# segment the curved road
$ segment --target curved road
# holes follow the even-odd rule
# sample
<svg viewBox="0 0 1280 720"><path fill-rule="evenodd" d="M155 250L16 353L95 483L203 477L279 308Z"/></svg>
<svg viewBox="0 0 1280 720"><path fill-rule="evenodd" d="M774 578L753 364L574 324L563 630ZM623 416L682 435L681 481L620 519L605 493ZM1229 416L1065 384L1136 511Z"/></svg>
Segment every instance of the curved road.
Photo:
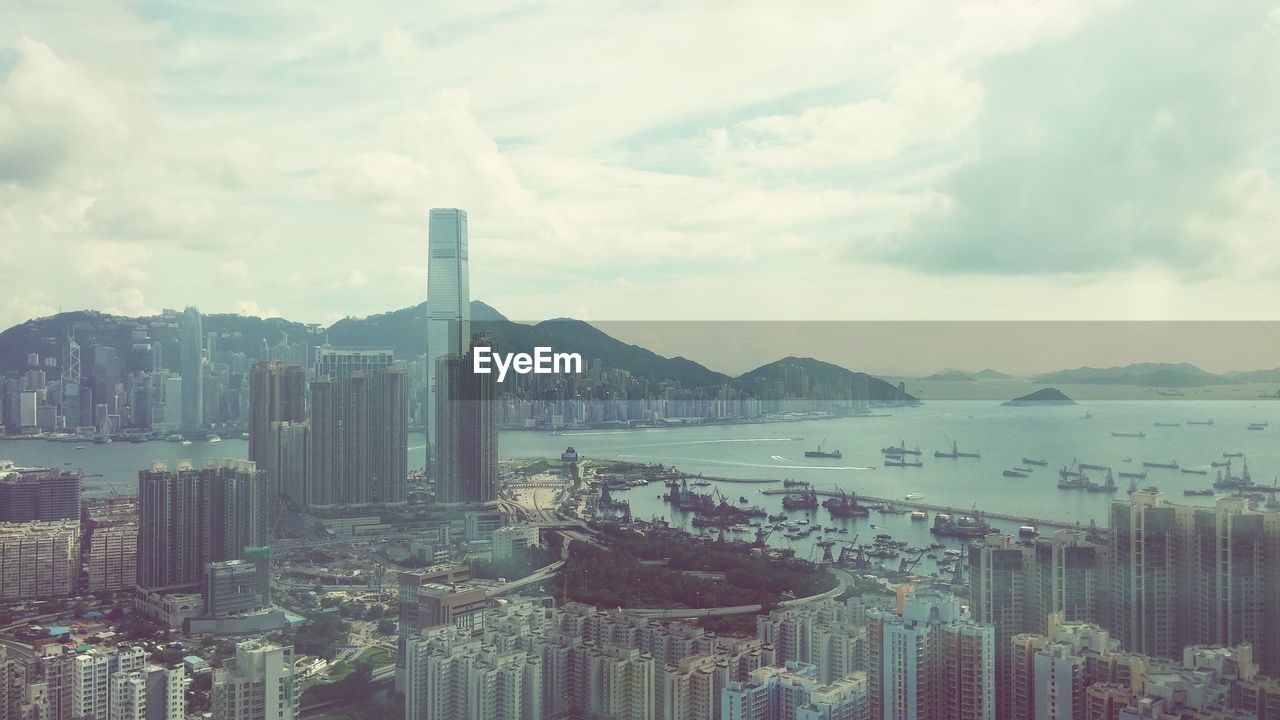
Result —
<svg viewBox="0 0 1280 720"><path fill-rule="evenodd" d="M763 610L763 606L758 604L739 606L725 606L712 608L690 609L641 608L637 609L625 609L624 612L650 618L661 619L679 619L703 617L717 617L759 612ZM837 597L847 589L852 579L846 571L832 568L832 572L836 575L838 582L836 587L819 594L780 602L779 607L786 608L831 598Z"/></svg>

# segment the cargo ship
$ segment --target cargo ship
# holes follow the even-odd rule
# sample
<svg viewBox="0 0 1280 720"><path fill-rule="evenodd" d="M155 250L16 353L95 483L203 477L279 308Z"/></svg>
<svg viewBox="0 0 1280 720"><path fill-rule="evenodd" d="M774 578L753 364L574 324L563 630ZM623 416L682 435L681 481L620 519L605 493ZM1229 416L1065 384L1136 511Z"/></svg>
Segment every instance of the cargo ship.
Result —
<svg viewBox="0 0 1280 720"><path fill-rule="evenodd" d="M821 503L827 509L833 517L865 517L870 515L870 508L857 502L856 494L841 492L839 496L828 498Z"/></svg>
<svg viewBox="0 0 1280 720"><path fill-rule="evenodd" d="M1086 481L1085 488L1086 492L1102 492L1109 493L1118 491L1112 471L1108 470L1103 483L1102 484Z"/></svg>
<svg viewBox="0 0 1280 720"><path fill-rule="evenodd" d="M822 448L824 443L820 443L816 450L805 451L804 455L808 458L818 458L839 459L843 457L839 450L831 451L824 451Z"/></svg>
<svg viewBox="0 0 1280 720"><path fill-rule="evenodd" d="M1091 470L1100 471L1107 470L1109 466L1105 466L1096 464L1080 463L1078 467L1082 470Z"/></svg>
<svg viewBox="0 0 1280 720"><path fill-rule="evenodd" d="M1027 465L1046 466L1048 465L1048 461L1044 459L1034 459L1026 457L1022 457L1022 462Z"/></svg>
<svg viewBox="0 0 1280 720"><path fill-rule="evenodd" d="M1005 469L1002 474L1005 477L1024 478L1028 477L1028 472L1023 471L1016 469Z"/></svg>
<svg viewBox="0 0 1280 720"><path fill-rule="evenodd" d="M1119 477L1123 478L1132 479L1144 480L1148 477L1146 471L1139 472L1123 471L1119 473Z"/></svg>
<svg viewBox="0 0 1280 720"><path fill-rule="evenodd" d="M881 449L881 452L886 455L913 455L918 456L922 454L918 446L914 449L907 449L903 440L900 439L900 442L898 446L888 446Z"/></svg>
<svg viewBox="0 0 1280 720"><path fill-rule="evenodd" d="M808 481L790 479L786 479L782 482L784 487L808 487L809 483Z"/></svg>
<svg viewBox="0 0 1280 720"><path fill-rule="evenodd" d="M1196 420L1189 420L1185 423L1188 425L1194 425L1211 426L1215 424L1213 419L1209 419L1200 421Z"/></svg>
<svg viewBox="0 0 1280 720"><path fill-rule="evenodd" d="M1185 489L1182 493L1186 496L1213 496L1216 492L1214 488L1206 488L1198 490L1190 489Z"/></svg>
<svg viewBox="0 0 1280 720"><path fill-rule="evenodd" d="M922 461L918 459L908 459L903 456L892 456L884 458L884 467L923 467Z"/></svg>
<svg viewBox="0 0 1280 720"><path fill-rule="evenodd" d="M1207 475L1209 470L1201 468L1181 468L1181 472L1184 474Z"/></svg>
<svg viewBox="0 0 1280 720"><path fill-rule="evenodd" d="M1145 438L1145 432L1140 431L1136 432L1118 432L1114 431L1111 433L1112 437L1137 438Z"/></svg>
<svg viewBox="0 0 1280 720"><path fill-rule="evenodd" d="M943 537L972 538L983 537L993 531L981 512L954 515L943 513L937 513L930 531L932 534Z"/></svg>
<svg viewBox="0 0 1280 720"><path fill-rule="evenodd" d="M1156 427L1180 427L1181 423L1155 422L1154 425Z"/></svg>
<svg viewBox="0 0 1280 720"><path fill-rule="evenodd" d="M951 452L941 451L935 451L934 458L946 458L955 459L964 457L967 458L979 458L981 453L975 452L962 452L958 450L958 445L954 440Z"/></svg>
<svg viewBox="0 0 1280 720"><path fill-rule="evenodd" d="M1168 469L1179 469L1179 464L1175 461L1172 460L1168 462L1145 461L1142 463L1143 467L1149 468Z"/></svg>
<svg viewBox="0 0 1280 720"><path fill-rule="evenodd" d="M782 503L784 508L789 510L798 509L816 509L818 506L817 495L812 491L804 491L785 494Z"/></svg>

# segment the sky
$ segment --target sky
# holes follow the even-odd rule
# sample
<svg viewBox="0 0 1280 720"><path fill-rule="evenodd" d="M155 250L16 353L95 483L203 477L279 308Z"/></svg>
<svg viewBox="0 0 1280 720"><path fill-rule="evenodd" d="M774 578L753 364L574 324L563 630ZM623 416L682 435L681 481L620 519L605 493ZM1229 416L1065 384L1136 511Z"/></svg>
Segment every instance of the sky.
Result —
<svg viewBox="0 0 1280 720"><path fill-rule="evenodd" d="M16 1L0 12L0 328L62 310L89 308L134 315L185 306L324 323L418 304L426 297L427 209L458 206L469 210L472 294L516 320L568 316L592 320L1182 320L1275 319L1280 278L1280 4L1273 0L983 0L979 2L527 2L362 4L292 0L268 3Z"/></svg>

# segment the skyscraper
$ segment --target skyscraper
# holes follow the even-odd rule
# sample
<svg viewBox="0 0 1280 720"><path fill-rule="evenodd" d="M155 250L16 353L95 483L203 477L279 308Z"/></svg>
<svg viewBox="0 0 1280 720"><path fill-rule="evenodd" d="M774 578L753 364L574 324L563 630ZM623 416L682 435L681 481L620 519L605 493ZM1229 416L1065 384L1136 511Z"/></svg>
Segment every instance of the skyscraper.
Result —
<svg viewBox="0 0 1280 720"><path fill-rule="evenodd" d="M272 484L270 490L273 501L283 493L283 488L276 484L282 471L275 464L276 460L269 451L271 426L275 421L300 422L304 420L305 408L305 385L303 368L273 361L255 363L250 372L249 424L249 441L248 458L266 472Z"/></svg>
<svg viewBox="0 0 1280 720"><path fill-rule="evenodd" d="M182 316L180 324L180 372L182 379L182 403L181 426L182 431L188 433L198 432L203 426L204 413L203 398L204 370L202 344L203 338L200 312L194 307L187 307Z"/></svg>
<svg viewBox="0 0 1280 720"><path fill-rule="evenodd" d="M326 346L317 349L316 379L311 383L310 487L307 492L307 505L343 505L398 502L404 501L407 479L407 424L408 401L407 382L403 368L394 364L391 349L355 348L337 348Z"/></svg>
<svg viewBox="0 0 1280 720"><path fill-rule="evenodd" d="M1069 622L1097 622L1102 593L1104 548L1089 541L1084 532L1064 529L1047 538L1038 538L1033 545L1033 560L1027 603L1027 631L1047 635L1049 615L1060 614L1062 619Z"/></svg>
<svg viewBox="0 0 1280 720"><path fill-rule="evenodd" d="M232 460L207 460L203 468L193 468L189 461L180 461L172 472L161 462L139 473L138 509L139 519L137 570L138 584L145 589L201 584L207 563L244 558L245 548L267 545L267 478L252 462Z"/></svg>
<svg viewBox="0 0 1280 720"><path fill-rule="evenodd" d="M221 668L214 671L212 694L212 716L214 720L294 720L298 714L298 704L301 688L295 681L293 664L294 658L293 648L278 646L262 640L251 640L237 644L235 658L226 660Z"/></svg>
<svg viewBox="0 0 1280 720"><path fill-rule="evenodd" d="M995 720L994 657L994 634L992 626L973 623L953 596L921 594L904 597L902 615L884 611L871 611L868 623L868 685L871 717L887 720Z"/></svg>
<svg viewBox="0 0 1280 720"><path fill-rule="evenodd" d="M436 499L437 503L487 503L497 499L498 434L497 429L497 384L494 374L479 374L472 372L472 350L464 354L447 354L438 358L436 368L437 407L435 471ZM478 339L477 344L489 344L488 340Z"/></svg>
<svg viewBox="0 0 1280 720"><path fill-rule="evenodd" d="M1028 550L1014 541L1010 535L993 533L969 546L969 558L973 620L993 626L995 648L996 718L1008 718L1010 698L1010 643L1013 636L1023 631L1026 611L1025 605L1027 579L1026 568L1030 559Z"/></svg>
<svg viewBox="0 0 1280 720"><path fill-rule="evenodd" d="M1178 617L1179 604L1187 601L1192 594L1179 587L1179 515L1188 509L1166 504L1161 493L1143 489L1132 494L1129 502L1113 502L1110 509L1112 579L1111 596L1111 628L1124 648L1132 652L1169 658L1180 652Z"/></svg>
<svg viewBox="0 0 1280 720"><path fill-rule="evenodd" d="M428 470L434 473L435 433L436 414L438 409L437 359L448 354L462 355L467 351L470 338L470 310L467 212L459 209L436 208L430 211L429 220L427 381L428 385L427 409Z"/></svg>

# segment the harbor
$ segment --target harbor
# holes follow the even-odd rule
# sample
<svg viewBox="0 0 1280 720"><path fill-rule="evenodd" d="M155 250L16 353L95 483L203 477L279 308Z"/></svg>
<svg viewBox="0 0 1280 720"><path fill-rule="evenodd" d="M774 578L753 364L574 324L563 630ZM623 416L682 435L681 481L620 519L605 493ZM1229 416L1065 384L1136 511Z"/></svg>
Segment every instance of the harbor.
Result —
<svg viewBox="0 0 1280 720"><path fill-rule="evenodd" d="M945 505L901 498L887 498L858 494L857 496L860 501L884 505L893 505L911 510L931 512L956 513L970 512L972 510L952 505ZM1080 523L1057 519L1040 518L1000 512L981 511L987 518L1015 522L1025 526L1046 527L1061 529L1074 529L1083 528ZM849 494L840 490L820 490L812 489L808 491L818 497L837 498ZM760 492L765 495L783 495L789 491L780 489L768 489Z"/></svg>

